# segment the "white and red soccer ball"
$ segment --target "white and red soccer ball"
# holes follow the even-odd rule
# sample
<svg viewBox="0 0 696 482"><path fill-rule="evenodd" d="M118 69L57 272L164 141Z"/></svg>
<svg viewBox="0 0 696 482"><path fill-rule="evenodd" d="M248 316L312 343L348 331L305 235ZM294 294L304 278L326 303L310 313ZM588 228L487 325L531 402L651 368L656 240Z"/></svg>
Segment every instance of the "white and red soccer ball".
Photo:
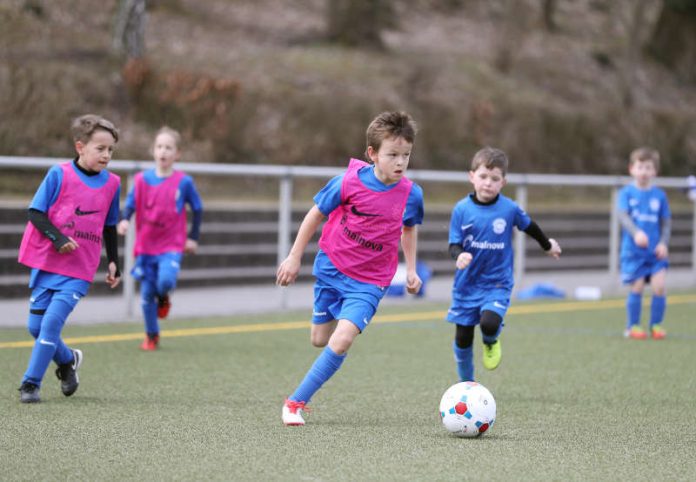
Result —
<svg viewBox="0 0 696 482"><path fill-rule="evenodd" d="M490 430L496 420L496 402L490 391L479 383L469 381L455 384L446 390L442 397L440 404L440 414L443 425L451 433L459 437L477 437Z"/></svg>

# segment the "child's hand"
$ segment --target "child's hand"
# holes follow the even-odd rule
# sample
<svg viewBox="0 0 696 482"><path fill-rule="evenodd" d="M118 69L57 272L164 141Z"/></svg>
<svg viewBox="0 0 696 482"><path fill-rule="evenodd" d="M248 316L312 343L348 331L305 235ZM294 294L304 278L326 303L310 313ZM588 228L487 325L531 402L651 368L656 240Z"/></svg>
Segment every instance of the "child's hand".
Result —
<svg viewBox="0 0 696 482"><path fill-rule="evenodd" d="M655 248L654 253L658 259L666 259L668 255L668 247L664 244L665 243L659 242Z"/></svg>
<svg viewBox="0 0 696 482"><path fill-rule="evenodd" d="M562 251L559 244L558 243L555 239L550 238L549 241L551 244L551 248L545 252L547 255L552 257L556 259L559 259L560 255L561 255Z"/></svg>
<svg viewBox="0 0 696 482"><path fill-rule="evenodd" d="M117 271L116 266L114 262L109 262L108 269L106 277L106 282L108 286L112 289L116 288L119 284L121 279L120 275Z"/></svg>
<svg viewBox="0 0 696 482"><path fill-rule="evenodd" d="M472 260L472 256L470 253L466 252L461 252L457 258L456 263L456 268L460 270L464 269L470 264Z"/></svg>
<svg viewBox="0 0 696 482"><path fill-rule="evenodd" d="M79 248L79 245L72 237L68 237L68 242L67 242L61 246L58 250L60 254L66 254L72 252L77 249Z"/></svg>
<svg viewBox="0 0 696 482"><path fill-rule="evenodd" d="M407 278L406 289L409 294L417 294L422 286L422 281L415 271L407 272Z"/></svg>
<svg viewBox="0 0 696 482"><path fill-rule="evenodd" d="M188 254L194 254L197 250L198 246L198 242L192 239L187 239L185 243L184 252Z"/></svg>
<svg viewBox="0 0 696 482"><path fill-rule="evenodd" d="M117 225L117 230L118 234L123 236L127 233L130 223L130 221L126 219L122 219Z"/></svg>
<svg viewBox="0 0 696 482"><path fill-rule="evenodd" d="M647 235L644 231L640 230L634 235L633 240L637 247L643 248L647 248L649 243L649 240Z"/></svg>
<svg viewBox="0 0 696 482"><path fill-rule="evenodd" d="M292 283L296 280L299 273L301 262L300 257L289 255L280 265L277 271L276 284L280 286L286 286Z"/></svg>

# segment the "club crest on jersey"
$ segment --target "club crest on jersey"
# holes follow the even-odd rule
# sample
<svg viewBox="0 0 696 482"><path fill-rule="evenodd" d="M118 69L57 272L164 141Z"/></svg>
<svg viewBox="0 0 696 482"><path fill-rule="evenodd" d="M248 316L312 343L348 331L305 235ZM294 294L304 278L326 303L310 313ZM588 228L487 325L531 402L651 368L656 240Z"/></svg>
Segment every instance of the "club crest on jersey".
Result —
<svg viewBox="0 0 696 482"><path fill-rule="evenodd" d="M493 221L492 225L494 233L499 234L501 234L505 232L506 226L507 225L506 221L502 218L498 218Z"/></svg>
<svg viewBox="0 0 696 482"><path fill-rule="evenodd" d="M654 211L659 211L660 207L660 200L656 198L651 198L649 204L651 210Z"/></svg>

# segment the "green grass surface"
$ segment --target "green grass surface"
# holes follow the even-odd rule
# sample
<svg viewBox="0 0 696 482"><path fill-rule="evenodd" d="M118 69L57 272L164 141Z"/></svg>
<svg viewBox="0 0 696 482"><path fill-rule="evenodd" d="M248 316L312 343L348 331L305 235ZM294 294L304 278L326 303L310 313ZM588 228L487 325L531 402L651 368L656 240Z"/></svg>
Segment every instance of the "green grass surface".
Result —
<svg viewBox="0 0 696 482"><path fill-rule="evenodd" d="M2 329L0 348L0 464L3 480L101 480L106 479L261 480L693 480L696 475L696 401L694 297L668 306L668 340L635 341L622 339L623 310L619 304L515 304L522 309L509 313L503 335L503 362L495 372L481 369L480 334L476 335L477 377L496 397L499 417L491 431L479 439L458 439L445 432L438 418L439 396L456 380L451 348L454 328L441 320L446 307L429 305L381 310L378 320L358 339L341 370L314 398L306 427L284 427L280 419L281 402L299 382L319 351L309 346L307 328L268 329L267 324L304 320L302 314L166 322L165 330L244 327L237 333L206 335L183 331L176 337L164 335L160 352L140 353L137 340L110 341L109 335L140 332L140 325L67 326L65 337L97 336L100 341L76 343L85 352L79 391L71 398L62 397L52 366L46 376L40 405L21 405L16 392L31 349L8 347L8 342L29 338L22 329Z"/></svg>

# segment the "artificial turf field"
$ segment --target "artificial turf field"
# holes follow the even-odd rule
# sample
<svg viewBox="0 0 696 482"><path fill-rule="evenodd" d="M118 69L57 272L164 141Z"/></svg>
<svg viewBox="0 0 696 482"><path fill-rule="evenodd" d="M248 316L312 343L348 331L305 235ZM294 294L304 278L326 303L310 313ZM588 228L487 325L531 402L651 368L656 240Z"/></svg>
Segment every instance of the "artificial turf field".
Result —
<svg viewBox="0 0 696 482"><path fill-rule="evenodd" d="M22 329L0 329L0 463L2 480L212 480L696 480L696 295L670 295L666 324L668 339L639 341L622 339L623 299L595 302L513 303L502 337L503 361L498 369L488 373L481 368L480 333L475 334L477 378L495 394L498 420L485 437L461 440L447 434L439 422L438 407L441 394L456 380L452 351L453 327L442 320L446 306L427 304L381 310L365 334L358 338L340 372L315 395L306 427L283 427L280 418L281 401L296 387L319 351L309 345L306 313L163 322L162 348L156 353L139 352L140 324L66 326L65 341L85 352L78 393L68 399L62 395L51 366L42 386L40 405L19 404L17 388L29 358L28 334Z"/></svg>

